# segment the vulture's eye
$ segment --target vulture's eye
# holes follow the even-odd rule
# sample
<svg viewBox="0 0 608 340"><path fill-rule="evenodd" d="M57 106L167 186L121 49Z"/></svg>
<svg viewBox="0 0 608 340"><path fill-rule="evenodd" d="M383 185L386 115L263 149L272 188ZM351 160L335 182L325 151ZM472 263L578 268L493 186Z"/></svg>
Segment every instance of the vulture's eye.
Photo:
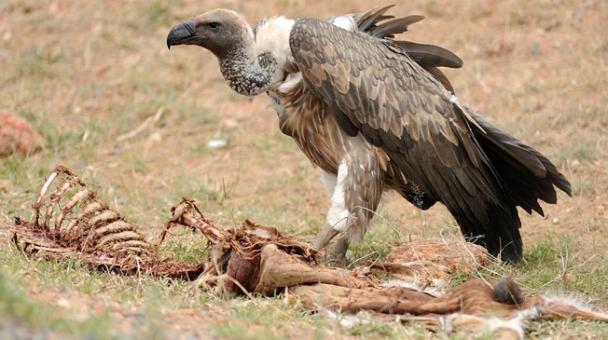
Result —
<svg viewBox="0 0 608 340"><path fill-rule="evenodd" d="M212 22L207 24L207 28L211 30L212 31L217 31L221 25L220 23L216 22Z"/></svg>

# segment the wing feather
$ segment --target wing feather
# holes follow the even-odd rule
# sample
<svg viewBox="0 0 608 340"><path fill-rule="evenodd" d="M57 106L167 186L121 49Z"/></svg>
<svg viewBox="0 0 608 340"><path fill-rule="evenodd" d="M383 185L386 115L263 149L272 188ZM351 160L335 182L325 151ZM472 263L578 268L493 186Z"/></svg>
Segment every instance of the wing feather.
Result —
<svg viewBox="0 0 608 340"><path fill-rule="evenodd" d="M408 26L412 24L416 23L424 19L425 16L413 15L408 17L394 19L384 22L370 31L372 35L379 37L393 38L395 34L399 34L407 31Z"/></svg>
<svg viewBox="0 0 608 340"><path fill-rule="evenodd" d="M396 34L402 33L408 30L409 26L423 19L425 17L416 15L395 19L393 15L384 15L394 5L390 5L380 8L371 9L361 14L353 14L352 16L356 23L359 31L364 32L379 39L384 39L389 47L398 53L405 53L443 84L445 88L454 93L453 87L447 78L437 67L442 66L447 67L458 68L462 67L462 60L456 55L450 51L441 47L432 45L414 43L407 41L398 41L394 40ZM346 50L347 55L354 52L350 50Z"/></svg>
<svg viewBox="0 0 608 340"><path fill-rule="evenodd" d="M407 53L414 61L423 66L441 66L453 68L462 68L463 62L460 58L450 51L441 47L433 45L416 43L407 41L396 41L392 43L397 46Z"/></svg>

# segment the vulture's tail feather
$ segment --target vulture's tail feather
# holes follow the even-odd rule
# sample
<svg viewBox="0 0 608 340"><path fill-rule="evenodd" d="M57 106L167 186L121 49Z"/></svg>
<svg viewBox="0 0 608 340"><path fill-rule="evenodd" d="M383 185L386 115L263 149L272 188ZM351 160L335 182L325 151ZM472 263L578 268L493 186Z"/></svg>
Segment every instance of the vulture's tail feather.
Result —
<svg viewBox="0 0 608 340"><path fill-rule="evenodd" d="M553 204L557 201L556 187L571 196L571 187L568 181L548 159L536 150L497 128L480 116L469 110L472 117L483 130L473 124L471 126L478 142L498 176L504 194L503 198L504 202L501 206L491 207L487 214L492 217L489 226L474 226L464 217L455 216L465 235L479 235L481 230L493 230L491 237L482 237L475 242L486 246L490 252L495 255L500 253L503 260L516 261L521 257L522 243L518 229L521 224L515 207L520 206L528 213L537 212L542 216L544 214L538 200Z"/></svg>
<svg viewBox="0 0 608 340"><path fill-rule="evenodd" d="M489 253L499 258L503 261L514 263L521 258L523 250L523 244L519 230L521 224L516 207L506 201L504 205L493 205L484 207L486 215L491 217L487 222L481 223L469 214L464 214L456 208L452 207L448 207L451 213L457 221L466 240L483 246L487 249Z"/></svg>
<svg viewBox="0 0 608 340"><path fill-rule="evenodd" d="M501 178L504 188L515 204L521 207L529 213L533 211L543 215L542 209L538 203L538 199L553 204L557 202L556 187L571 196L571 186L568 180L559 171L553 163L538 151L492 125L476 113L470 113L474 120L484 129L485 133L480 131L474 127L475 136Z"/></svg>

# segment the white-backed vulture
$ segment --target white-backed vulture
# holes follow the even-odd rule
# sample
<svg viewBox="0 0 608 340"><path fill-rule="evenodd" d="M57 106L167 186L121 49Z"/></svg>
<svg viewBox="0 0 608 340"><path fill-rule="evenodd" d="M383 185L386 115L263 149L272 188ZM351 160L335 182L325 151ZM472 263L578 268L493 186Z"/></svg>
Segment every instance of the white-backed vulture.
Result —
<svg viewBox="0 0 608 340"><path fill-rule="evenodd" d="M322 180L330 192L331 202L325 229L320 233L316 246L323 249L339 233L336 255L344 255L350 242L360 240L367 230L384 190L393 189L420 209L427 209L437 202L443 203L454 217L466 238L484 246L493 254L515 262L522 256L522 242L519 230L521 224L516 207L544 214L538 200L554 204L557 198L555 186L570 195L570 183L546 157L490 123L459 102L449 81L436 67L459 67L463 64L456 55L440 47L395 40L395 35L406 31L409 25L421 20L420 15L397 18L386 14L390 6L361 13L335 17L325 21L313 18L288 19L284 17L266 19L251 27L240 14L226 9L213 10L173 27L167 38L167 45L197 45L208 49L218 58L222 74L231 88L241 94L252 96L267 93L278 112L280 129L293 138L307 157L322 170Z"/></svg>

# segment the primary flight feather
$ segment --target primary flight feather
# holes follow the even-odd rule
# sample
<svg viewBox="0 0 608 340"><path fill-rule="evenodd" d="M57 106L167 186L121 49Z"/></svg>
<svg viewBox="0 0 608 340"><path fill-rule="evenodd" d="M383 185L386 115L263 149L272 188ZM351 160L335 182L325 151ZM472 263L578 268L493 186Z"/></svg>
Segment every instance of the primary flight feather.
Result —
<svg viewBox="0 0 608 340"><path fill-rule="evenodd" d="M556 187L570 194L570 184L551 162L540 153L489 123L478 114L459 102L449 81L437 67L462 67L462 61L450 51L437 46L395 40L395 35L405 32L408 26L421 20L421 15L398 18L386 14L390 6L323 20L311 18L292 20L281 17L263 20L252 28L238 13L223 9L212 10L174 27L166 38L168 46L186 44L202 46L216 55L223 75L231 88L244 95L268 94L278 114L280 129L294 140L307 157L323 171L321 176L332 200L325 228L320 234L316 246L323 249L336 235L340 234L336 252L340 257L344 255L350 243L363 237L377 208L383 191L395 190L420 209L427 209L437 202L443 203L454 217L466 238L484 246L493 254L515 262L522 256L522 243L519 229L521 225L516 206L543 214L538 200L556 203Z"/></svg>

